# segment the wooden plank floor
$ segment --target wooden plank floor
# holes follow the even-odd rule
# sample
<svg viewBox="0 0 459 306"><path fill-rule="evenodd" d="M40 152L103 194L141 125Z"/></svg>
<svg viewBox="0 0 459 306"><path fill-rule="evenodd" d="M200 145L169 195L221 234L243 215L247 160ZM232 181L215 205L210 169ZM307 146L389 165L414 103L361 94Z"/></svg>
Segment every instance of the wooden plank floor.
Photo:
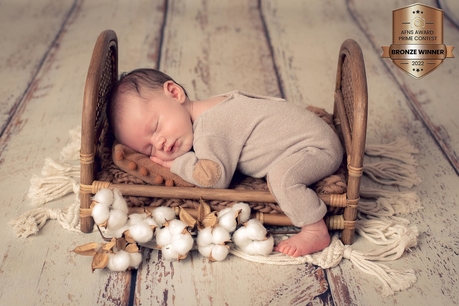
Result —
<svg viewBox="0 0 459 306"><path fill-rule="evenodd" d="M235 0L231 1L191 0L186 1L146 0L132 1L90 0L0 0L0 127L1 221L4 227L0 234L0 305L421 305L454 305L459 303L458 173L459 137L459 102L455 94L459 79L458 58L446 60L437 70L419 81L399 71L388 59L381 59L381 45L391 45L392 10L413 3L405 0L372 2L360 0L330 1ZM32 175L39 175L46 156L57 159L68 138L68 131L80 124L84 82L93 46L99 33L108 28L115 30L119 39L120 71L126 71L139 67L157 67L171 75L186 87L191 97L201 98L235 89L282 97L301 105L313 104L331 110L338 52L341 42L351 37L361 45L365 58L369 91L368 143L386 143L400 136L407 137L419 149L418 172L424 183L415 188L421 198L424 209L408 217L420 230L418 246L398 260L387 264L396 269L414 269L419 280L413 287L388 298L381 297L378 279L362 273L345 259L339 267L326 270L311 265L291 266L266 266L231 257L223 263L210 264L196 252L180 263L165 262L157 251L143 250L144 261L138 272L112 273L105 271L91 272L89 259L69 252L76 246L91 241L100 241L99 234L84 234L65 231L55 222L49 222L38 235L24 239L15 237L7 222L32 208L27 193ZM426 5L439 6L445 10L444 40L447 45L459 46L459 6L456 0L425 0ZM74 200L73 195L47 204L52 207L66 207Z"/></svg>

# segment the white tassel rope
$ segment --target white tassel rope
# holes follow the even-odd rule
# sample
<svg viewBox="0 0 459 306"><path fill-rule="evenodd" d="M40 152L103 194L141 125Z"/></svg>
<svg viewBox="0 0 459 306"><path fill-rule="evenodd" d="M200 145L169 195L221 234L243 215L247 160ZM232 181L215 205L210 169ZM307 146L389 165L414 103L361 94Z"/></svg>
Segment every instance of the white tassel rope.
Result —
<svg viewBox="0 0 459 306"><path fill-rule="evenodd" d="M365 148L365 154L369 156L393 159L390 161L381 161L373 163L365 163L363 169L364 173L377 183L384 185L396 185L411 188L420 184L422 180L420 178L417 174L415 166L417 165L416 160L413 155L419 153L418 149L413 146L406 138L399 138L391 143L378 145L372 144L367 144Z"/></svg>
<svg viewBox="0 0 459 306"><path fill-rule="evenodd" d="M418 185L422 182L421 178L417 175L416 170L414 166L390 161L381 161L383 162L370 163L366 163L363 168L364 173L370 177L374 181L380 184L385 185L396 185L411 188Z"/></svg>
<svg viewBox="0 0 459 306"><path fill-rule="evenodd" d="M31 185L28 192L28 196L31 200L33 205L39 207L21 215L10 222L16 235L24 238L37 233L45 224L47 220L57 220L63 228L72 231L79 231L79 208L80 204L79 197L79 184L80 166L69 163L68 161L78 160L81 140L80 134L81 129L78 127L69 131L70 137L70 141L64 148L61 153L61 161L57 162L50 158L46 158L41 172L41 176L34 175L31 180ZM73 192L75 195L75 200L68 208L48 208L42 206L49 202L62 197Z"/></svg>
<svg viewBox="0 0 459 306"><path fill-rule="evenodd" d="M50 208L40 207L27 212L16 218L10 221L10 225L12 225L14 233L19 237L27 238L28 236L37 234L41 228L45 225L48 220L57 220L62 227L67 230L76 232L80 232L79 227L79 201L75 201L72 205L64 209L58 208Z"/></svg>
<svg viewBox="0 0 459 306"><path fill-rule="evenodd" d="M406 164L413 165L417 164L413 154L418 154L419 150L412 145L406 138L399 138L394 141L390 143L386 144L377 144L379 145L371 144L367 144L365 148L365 154L369 156L375 156L384 157L400 161Z"/></svg>
<svg viewBox="0 0 459 306"><path fill-rule="evenodd" d="M60 157L62 161L75 161L79 160L80 156L79 155L81 144L81 128L82 127L78 126L73 129L69 131L69 141L67 145L62 149L61 153L61 157Z"/></svg>
<svg viewBox="0 0 459 306"><path fill-rule="evenodd" d="M416 277L413 270L409 270L401 271L392 269L384 264L376 263L373 261L392 261L400 258L405 251L410 248L416 246L418 233L414 227L406 230L399 238L390 243L369 252L365 252L354 250L352 246L344 245L339 239L337 234L333 235L330 245L322 251L312 254L294 258L278 253L274 253L268 256L249 255L236 248L230 249L230 253L236 256L250 261L267 264L284 265L293 265L309 263L319 266L325 269L331 268L338 265L344 258L350 260L355 267L366 273L376 277L382 282L383 296L393 295L395 292L407 289L416 282Z"/></svg>

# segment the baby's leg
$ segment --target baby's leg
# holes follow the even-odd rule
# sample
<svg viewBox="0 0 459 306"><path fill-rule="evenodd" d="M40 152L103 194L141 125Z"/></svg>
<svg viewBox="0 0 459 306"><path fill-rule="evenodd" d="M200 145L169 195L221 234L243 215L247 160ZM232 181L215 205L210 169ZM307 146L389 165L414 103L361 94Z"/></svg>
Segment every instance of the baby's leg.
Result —
<svg viewBox="0 0 459 306"><path fill-rule="evenodd" d="M339 164L331 159L330 156L316 149L309 149L304 151L296 153L276 163L272 169L268 172L268 184L270 189L283 211L290 219L294 225L302 228L301 232L284 241L280 242L275 248L275 250L294 257L313 253L321 250L329 245L330 241L329 233L323 218L326 212L326 206L313 190L308 188L309 185L334 172Z"/></svg>

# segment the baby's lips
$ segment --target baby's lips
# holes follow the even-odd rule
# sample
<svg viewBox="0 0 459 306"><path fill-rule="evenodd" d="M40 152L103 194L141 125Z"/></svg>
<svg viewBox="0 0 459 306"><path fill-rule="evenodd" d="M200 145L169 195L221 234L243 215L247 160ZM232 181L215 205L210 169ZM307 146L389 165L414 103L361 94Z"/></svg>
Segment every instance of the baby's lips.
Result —
<svg viewBox="0 0 459 306"><path fill-rule="evenodd" d="M172 144L165 147L164 152L169 153L173 153L173 152L176 142L172 143Z"/></svg>

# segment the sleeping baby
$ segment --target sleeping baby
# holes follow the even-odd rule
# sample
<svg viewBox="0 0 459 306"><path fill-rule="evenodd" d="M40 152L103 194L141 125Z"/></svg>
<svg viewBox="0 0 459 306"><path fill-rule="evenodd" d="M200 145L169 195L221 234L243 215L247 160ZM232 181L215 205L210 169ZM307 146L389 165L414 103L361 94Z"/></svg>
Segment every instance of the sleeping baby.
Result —
<svg viewBox="0 0 459 306"><path fill-rule="evenodd" d="M167 75L154 69L138 69L121 76L109 94L108 118L119 142L140 153L148 155L152 161L166 167L185 180L199 187L214 188L227 188L236 170L246 175L258 178L266 178L268 186L278 204L295 226L302 227L300 232L275 246L274 250L295 257L320 251L330 244L330 236L324 220L327 208L323 202L309 186L337 170L343 158L343 151L337 134L320 117L305 109L281 99L235 91L200 100L190 100L184 88Z"/></svg>

